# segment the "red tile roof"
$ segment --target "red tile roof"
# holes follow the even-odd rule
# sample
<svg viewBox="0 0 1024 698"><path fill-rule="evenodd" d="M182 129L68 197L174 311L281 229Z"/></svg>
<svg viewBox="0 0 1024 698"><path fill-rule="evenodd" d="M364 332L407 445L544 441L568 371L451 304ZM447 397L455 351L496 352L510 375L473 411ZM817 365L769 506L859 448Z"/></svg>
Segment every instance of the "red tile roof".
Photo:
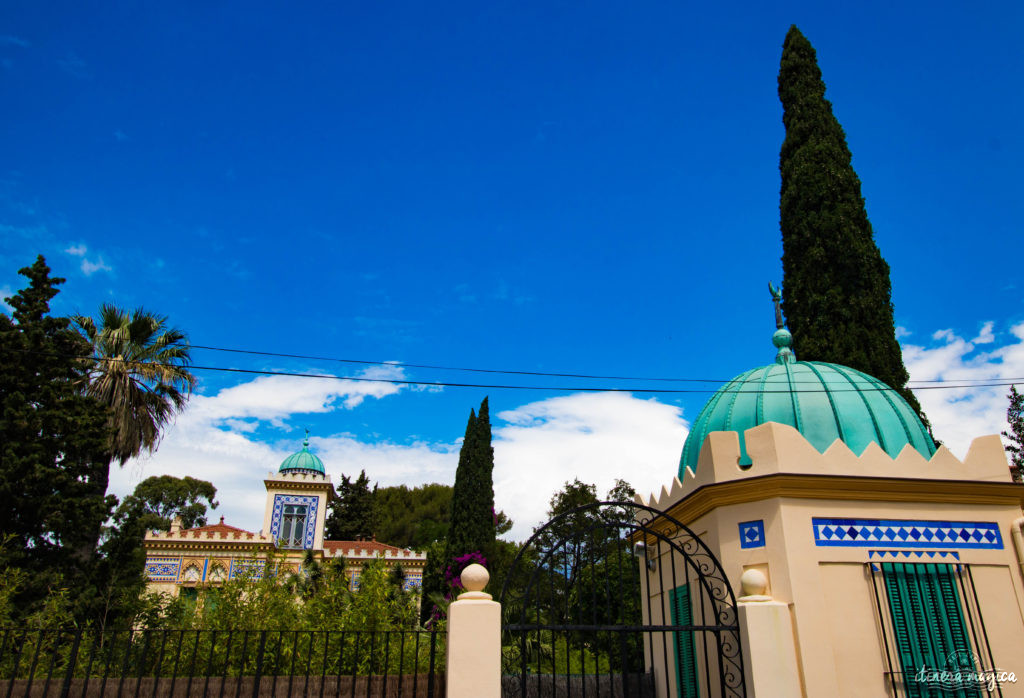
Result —
<svg viewBox="0 0 1024 698"><path fill-rule="evenodd" d="M339 550L344 554L349 552L364 553L372 553L389 552L396 553L407 552L403 549L375 541L329 541L325 540L323 544L325 549L334 553Z"/></svg>
<svg viewBox="0 0 1024 698"><path fill-rule="evenodd" d="M184 529L179 533L183 537L193 537L197 538L206 537L202 534L214 533L223 535L234 534L236 538L242 536L249 538L255 537L255 533L233 526L224 523L224 517L221 517L219 523L188 529Z"/></svg>

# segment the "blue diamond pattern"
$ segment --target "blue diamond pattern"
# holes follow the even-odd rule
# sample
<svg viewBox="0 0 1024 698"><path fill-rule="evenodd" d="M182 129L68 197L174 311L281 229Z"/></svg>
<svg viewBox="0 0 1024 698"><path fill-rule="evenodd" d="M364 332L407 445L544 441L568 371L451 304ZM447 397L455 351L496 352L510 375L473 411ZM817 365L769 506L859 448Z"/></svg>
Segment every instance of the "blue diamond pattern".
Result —
<svg viewBox="0 0 1024 698"><path fill-rule="evenodd" d="M951 522L945 521L814 518L812 522L816 546L864 546L883 541L899 547L919 545L942 548L977 548L1002 549L1004 544L997 524L992 522Z"/></svg>
<svg viewBox="0 0 1024 698"><path fill-rule="evenodd" d="M764 525L762 520L739 523L740 543L741 548L755 548L764 547L765 543L764 538Z"/></svg>

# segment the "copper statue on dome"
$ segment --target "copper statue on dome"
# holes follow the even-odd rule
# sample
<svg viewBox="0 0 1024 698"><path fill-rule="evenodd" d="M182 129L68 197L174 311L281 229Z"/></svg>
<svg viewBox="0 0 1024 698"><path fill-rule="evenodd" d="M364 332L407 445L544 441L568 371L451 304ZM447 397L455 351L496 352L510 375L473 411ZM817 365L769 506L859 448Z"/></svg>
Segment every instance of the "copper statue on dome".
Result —
<svg viewBox="0 0 1024 698"><path fill-rule="evenodd" d="M776 328L779 329L783 329L784 325L782 317L781 306L782 294L781 289L777 287L771 282L769 282L769 288L773 301L775 310Z"/></svg>

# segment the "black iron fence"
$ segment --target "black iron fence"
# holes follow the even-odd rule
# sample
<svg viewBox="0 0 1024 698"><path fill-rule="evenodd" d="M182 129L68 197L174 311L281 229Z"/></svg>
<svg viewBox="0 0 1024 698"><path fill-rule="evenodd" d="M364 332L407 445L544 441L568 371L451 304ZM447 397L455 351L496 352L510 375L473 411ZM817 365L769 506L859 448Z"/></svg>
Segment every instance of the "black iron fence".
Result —
<svg viewBox="0 0 1024 698"><path fill-rule="evenodd" d="M351 698L444 698L445 633L440 631L400 630L377 631L179 630L38 630L11 628L0 632L0 696L149 696L153 698L177 696L343 696Z"/></svg>
<svg viewBox="0 0 1024 698"><path fill-rule="evenodd" d="M693 531L665 513L632 502L600 502L565 511L535 531L509 567L501 597L503 616L503 695L507 698L541 698L578 695L582 698L706 697L741 698L746 694L737 606L729 581L713 553Z"/></svg>

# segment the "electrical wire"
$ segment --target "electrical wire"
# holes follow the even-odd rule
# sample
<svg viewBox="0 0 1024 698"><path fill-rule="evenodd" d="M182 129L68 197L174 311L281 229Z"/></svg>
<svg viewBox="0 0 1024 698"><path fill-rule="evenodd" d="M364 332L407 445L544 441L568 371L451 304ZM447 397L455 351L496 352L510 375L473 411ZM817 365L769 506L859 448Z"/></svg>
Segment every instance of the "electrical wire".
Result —
<svg viewBox="0 0 1024 698"><path fill-rule="evenodd" d="M457 371L490 374L519 375L541 377L553 377L595 380L631 380L649 382L673 382L722 384L730 381L725 379L635 376L627 376L533 371L405 363L391 361L369 360L331 357L231 348L192 344L189 348L203 350L251 355L364 365L393 366L431 370ZM913 384L943 384L953 381L988 381L993 379L958 378L954 379L915 380L908 381L908 388ZM1002 379L1011 381L1024 382L1024 377ZM813 380L804 381L797 379L794 383L821 383Z"/></svg>
<svg viewBox="0 0 1024 698"><path fill-rule="evenodd" d="M471 388L502 390L522 390L564 392L606 392L656 394L691 394L723 392L727 393L752 394L772 393L789 394L795 391L788 389L764 389L762 380L743 381L737 390L727 386L719 389L709 388L675 389L634 387L552 386L467 383L439 381L410 380L398 378L375 378L363 376L342 376L331 374L305 373L215 366L170 364L154 362L141 362L118 358L98 357L91 355L70 355L53 352L37 352L32 350L0 349L0 352L10 351L89 361L97 363L118 362L129 365L174 367L195 371L208 371L250 375L280 376L313 379L434 387ZM838 387L828 390L824 388L800 390L805 393L876 392L897 392L888 386L865 385L847 388ZM944 389L964 389L986 387L1002 387L1014 385L1014 381L1007 379L983 384L919 386L915 390ZM743 389L743 384L758 384L758 389ZM400 368L407 366L403 364L386 364Z"/></svg>

